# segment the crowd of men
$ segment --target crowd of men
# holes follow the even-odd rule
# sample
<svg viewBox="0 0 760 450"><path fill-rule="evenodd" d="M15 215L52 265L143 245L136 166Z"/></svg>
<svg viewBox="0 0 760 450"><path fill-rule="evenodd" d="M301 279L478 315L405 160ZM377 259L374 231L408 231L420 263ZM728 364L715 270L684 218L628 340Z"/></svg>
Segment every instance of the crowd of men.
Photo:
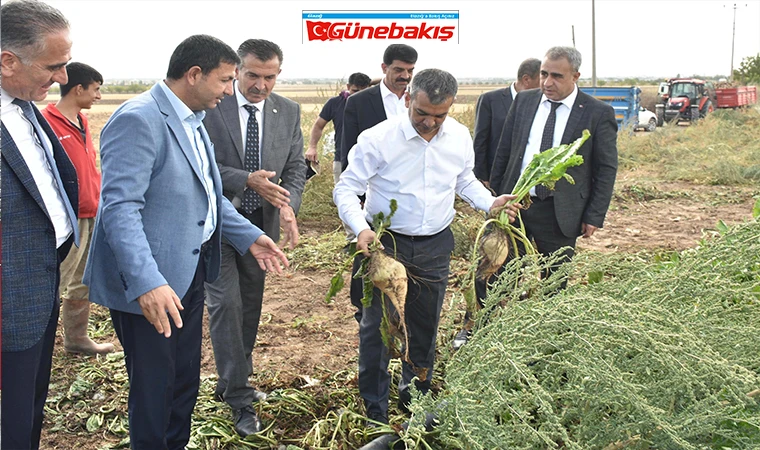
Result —
<svg viewBox="0 0 760 450"><path fill-rule="evenodd" d="M459 91L455 76L438 68L413 72L419 55L409 44L392 44L386 49L381 66L384 77L373 87L368 76L358 72L350 76L345 91L327 102L312 130L305 154L298 104L273 92L285 56L278 45L265 39L246 39L236 51L217 38L201 34L188 37L173 51L164 80L118 107L100 133L100 173L86 116L81 113L99 99L103 76L90 65L69 62L72 44L68 20L56 9L36 0L16 0L2 4L2 446L9 449L37 449L39 445L59 311L62 317L65 351L89 354L112 352L114 345L94 343L87 334L90 301L107 307L124 353L130 388L128 401L130 444L133 449L184 449L189 440L191 415L198 396L203 309L206 305L218 377L215 397L229 406L236 430L242 437L259 432L263 426L252 405L267 398L249 383L267 272L279 273L290 264L281 248L294 248L300 239L297 220L309 162L318 162L317 147L326 124L333 120L336 132L333 198L350 239L361 252L353 263L357 270L373 242L407 266L409 276L405 316L410 362L404 362L399 387L398 408L408 413L412 381L423 394L430 388L436 351L436 339L454 242L450 228L456 195L483 212L506 205L510 220L520 220L542 254L561 250L569 262L578 236L588 237L603 226L617 170L616 121L611 107L577 90L581 55L575 48L553 47L542 58L523 61L512 86L484 94L478 99L474 142L467 128L448 115ZM359 328L359 387L369 426L388 422L389 354L379 330L384 309L395 310L375 288L370 306L361 305L364 288L361 279L352 281L351 298ZM578 138L586 128L593 137L579 150L586 163L571 170L575 185L560 181L554 190L531 190L532 206L522 211L509 193L533 154ZM399 205L387 234L378 239L370 219L379 212L389 214L391 198ZM61 86L61 99L39 111L34 102L43 101L54 82ZM465 329L453 340L456 348L468 341ZM483 300L490 279L478 285L478 300ZM415 378L419 368L426 369L426 379Z"/></svg>

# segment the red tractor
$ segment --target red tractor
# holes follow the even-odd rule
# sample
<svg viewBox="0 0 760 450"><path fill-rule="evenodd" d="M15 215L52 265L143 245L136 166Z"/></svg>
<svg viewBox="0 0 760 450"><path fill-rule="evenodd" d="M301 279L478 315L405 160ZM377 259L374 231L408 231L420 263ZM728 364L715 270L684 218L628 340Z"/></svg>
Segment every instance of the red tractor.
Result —
<svg viewBox="0 0 760 450"><path fill-rule="evenodd" d="M658 125L662 125L664 121L675 123L682 121L695 121L706 116L709 113L713 111L716 103L716 97L715 90L711 82L692 78L677 78L669 80L669 88L666 103L663 105L656 105Z"/></svg>

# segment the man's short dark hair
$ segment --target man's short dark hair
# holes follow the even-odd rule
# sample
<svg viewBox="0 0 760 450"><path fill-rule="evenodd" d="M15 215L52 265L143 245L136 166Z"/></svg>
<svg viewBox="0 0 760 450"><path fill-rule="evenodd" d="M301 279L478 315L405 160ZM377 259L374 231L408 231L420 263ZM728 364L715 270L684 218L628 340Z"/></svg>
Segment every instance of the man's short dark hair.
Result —
<svg viewBox="0 0 760 450"><path fill-rule="evenodd" d="M517 79L520 80L525 75L529 75L527 76L531 79L539 78L540 72L541 61L536 58L530 58L523 61L518 68Z"/></svg>
<svg viewBox="0 0 760 450"><path fill-rule="evenodd" d="M167 75L167 79L177 80L183 77L186 72L191 68L195 66L200 67L202 75L206 75L218 67L223 63L236 65L239 64L239 58L232 48L217 38L207 35L193 35L181 42L174 51L170 59Z"/></svg>
<svg viewBox="0 0 760 450"><path fill-rule="evenodd" d="M66 69L68 74L68 82L64 85L60 85L61 98L65 96L74 88L78 85L82 85L84 89L88 88L90 84L95 83L103 84L103 77L98 71L89 65L77 62L72 62L66 65Z"/></svg>
<svg viewBox="0 0 760 450"><path fill-rule="evenodd" d="M69 23L59 10L42 2L34 0L20 0L16 1L3 2L0 8L0 15L2 22L0 29L0 42L2 42L2 49L14 53L24 64L28 64L45 50L46 37L52 33L69 29Z"/></svg>
<svg viewBox="0 0 760 450"><path fill-rule="evenodd" d="M237 54L240 59L242 65L242 61L247 55L252 55L257 59L263 62L267 62L276 57L277 57L280 65L283 63L283 53L280 47L276 43L262 39L248 39L241 44L237 50Z"/></svg>
<svg viewBox="0 0 760 450"><path fill-rule="evenodd" d="M391 44L386 49L383 56L383 62L386 66L390 66L394 60L399 60L411 64L415 64L418 56L417 51L411 46L404 44Z"/></svg>
<svg viewBox="0 0 760 450"><path fill-rule="evenodd" d="M352 74L349 76L347 84L355 86L359 88L365 88L370 85L371 81L370 77L363 73L358 72Z"/></svg>
<svg viewBox="0 0 760 450"><path fill-rule="evenodd" d="M458 89L458 84L454 76L448 72L438 69L425 69L414 76L411 86L410 93L410 98L415 99L419 92L425 92L431 104L438 105L456 96Z"/></svg>

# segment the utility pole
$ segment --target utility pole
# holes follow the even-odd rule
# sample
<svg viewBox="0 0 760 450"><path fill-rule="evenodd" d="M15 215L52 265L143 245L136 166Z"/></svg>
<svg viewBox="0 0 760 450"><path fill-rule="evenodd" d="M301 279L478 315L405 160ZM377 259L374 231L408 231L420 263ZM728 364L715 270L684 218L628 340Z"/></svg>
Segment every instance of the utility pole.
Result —
<svg viewBox="0 0 760 450"><path fill-rule="evenodd" d="M735 39L736 19L736 15L737 5L735 2L733 5L733 14L732 37L731 61L731 68L729 76L729 81L733 82L734 74L734 57ZM746 7L748 4L743 5Z"/></svg>
<svg viewBox="0 0 760 450"><path fill-rule="evenodd" d="M595 0L591 0L592 6L592 87L597 87L596 64L596 57L595 34Z"/></svg>
<svg viewBox="0 0 760 450"><path fill-rule="evenodd" d="M732 39L731 62L731 68L729 76L729 81L733 82L734 62L734 48L735 36L735 32L736 12L737 6L734 2L733 9L733 22Z"/></svg>
<svg viewBox="0 0 760 450"><path fill-rule="evenodd" d="M575 36L574 29L574 25L571 26L572 34L572 39L574 49L576 47Z"/></svg>

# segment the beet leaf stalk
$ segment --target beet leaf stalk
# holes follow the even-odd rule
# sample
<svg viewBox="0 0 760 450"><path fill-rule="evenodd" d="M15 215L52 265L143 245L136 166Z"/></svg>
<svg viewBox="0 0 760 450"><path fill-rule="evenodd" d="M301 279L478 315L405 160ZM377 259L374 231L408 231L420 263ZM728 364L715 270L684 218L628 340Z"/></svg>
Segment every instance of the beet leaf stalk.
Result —
<svg viewBox="0 0 760 450"><path fill-rule="evenodd" d="M475 312L479 307L475 297L475 279L487 279L503 265L510 253L518 256L518 241L528 255L538 253L528 238L518 212L519 228L509 223L509 218L505 206L490 211L487 218L478 231L473 249L472 259L473 263L468 274L468 281L463 290L469 312ZM566 171L570 168L583 164L584 160L577 152L590 135L589 130L584 130L581 137L571 143L548 149L535 155L518 180L511 194L516 197L507 204L521 203L525 210L531 205L529 193L532 189L540 184L553 191L557 181L564 179L574 185L574 180Z"/></svg>
<svg viewBox="0 0 760 450"><path fill-rule="evenodd" d="M382 211L374 215L372 227L376 235L376 240L369 245L370 257L364 259L358 271L353 277L362 279L364 289L362 303L365 307L370 307L372 300L374 286L381 291L381 301L383 316L380 328L383 341L393 357L399 356L414 366L409 357L408 335L405 324L405 313L407 286L408 278L406 269L403 264L380 248L379 240L387 231L391 224L391 219L397 210L397 203L395 199L390 200L390 213L386 216ZM343 273L350 268L355 257L362 252L358 249L339 269L332 279L330 288L325 301L330 302L345 284ZM386 303L386 297L396 310L397 315L392 314ZM396 343L396 339L402 341L404 350L403 354Z"/></svg>

